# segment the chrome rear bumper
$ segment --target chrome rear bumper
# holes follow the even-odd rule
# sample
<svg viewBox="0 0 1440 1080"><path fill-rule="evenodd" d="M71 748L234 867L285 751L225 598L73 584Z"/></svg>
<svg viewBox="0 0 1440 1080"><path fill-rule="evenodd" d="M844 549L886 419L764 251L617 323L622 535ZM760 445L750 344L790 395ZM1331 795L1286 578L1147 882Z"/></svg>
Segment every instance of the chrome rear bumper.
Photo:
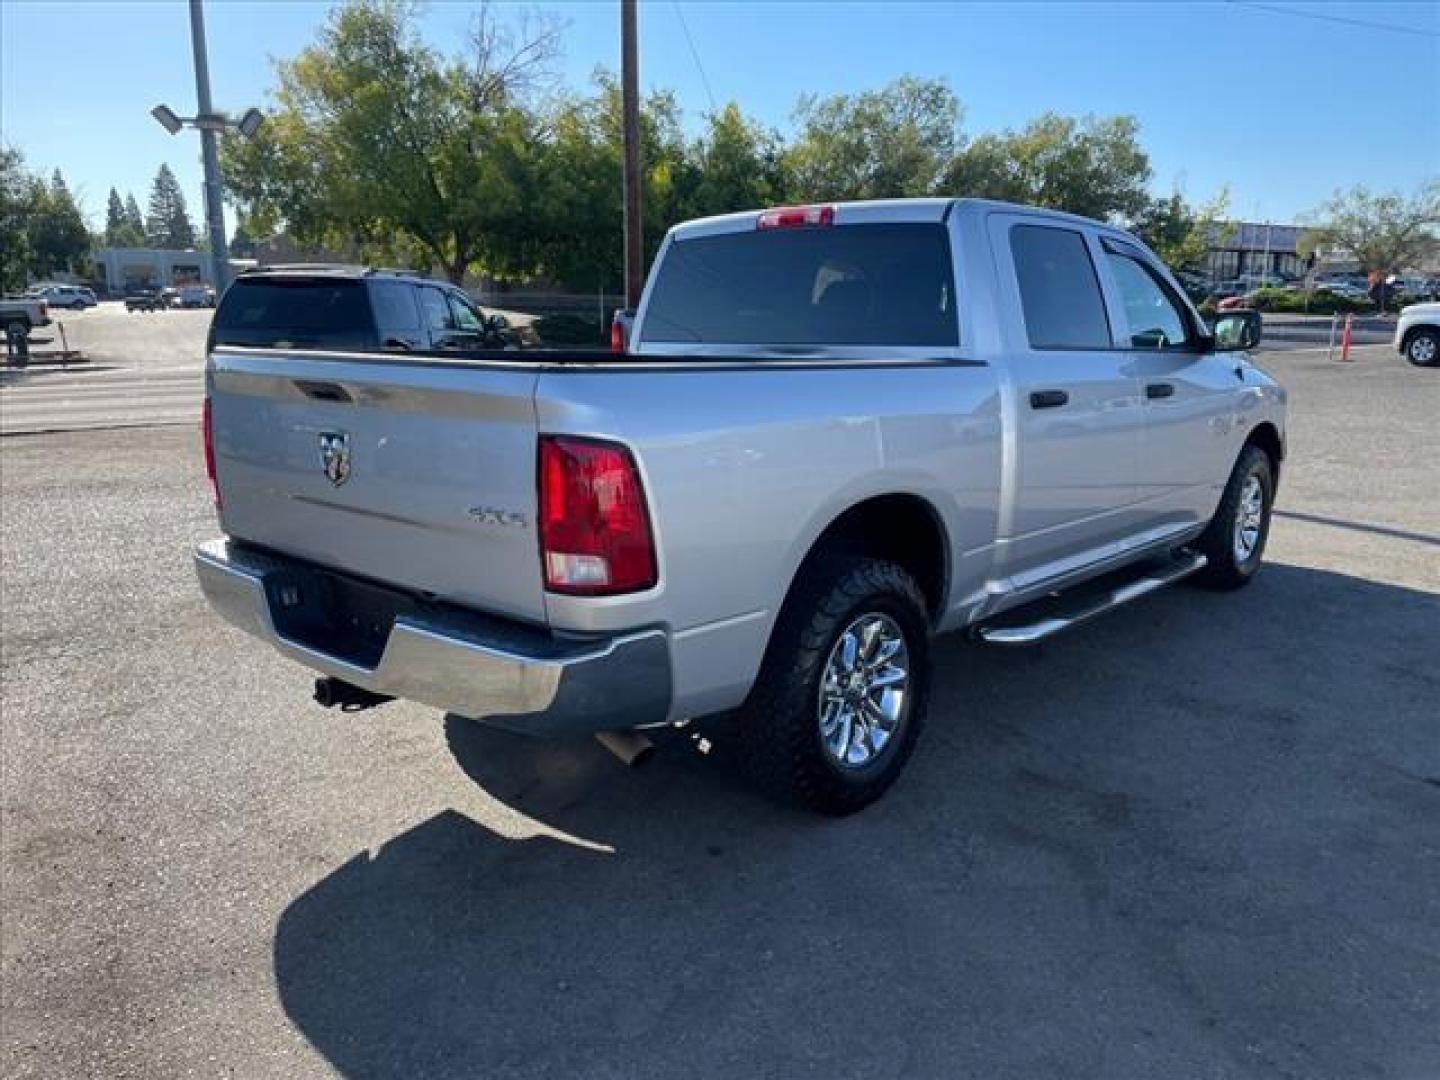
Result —
<svg viewBox="0 0 1440 1080"><path fill-rule="evenodd" d="M415 604L395 616L375 663L342 654L328 642L279 629L295 622L290 610L321 604L328 589L309 586L321 578L331 588L344 577L221 539L196 548L194 560L201 587L212 607L231 623L270 644L286 656L314 670L379 694L408 699L514 730L553 735L623 729L662 723L667 719L671 697L670 655L665 633L652 629L601 640L565 640L523 625L454 608Z"/></svg>

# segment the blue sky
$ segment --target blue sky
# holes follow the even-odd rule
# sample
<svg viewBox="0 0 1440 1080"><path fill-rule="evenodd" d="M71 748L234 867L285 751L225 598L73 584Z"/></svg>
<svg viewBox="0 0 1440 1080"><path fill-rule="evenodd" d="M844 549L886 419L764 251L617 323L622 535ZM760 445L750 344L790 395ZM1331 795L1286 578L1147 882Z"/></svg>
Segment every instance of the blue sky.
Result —
<svg viewBox="0 0 1440 1080"><path fill-rule="evenodd" d="M640 8L642 85L674 89L692 125L710 108L705 79L718 102L736 99L747 112L784 131L798 95L858 91L907 73L946 77L966 106L965 134L1019 125L1042 111L1137 115L1159 192L1175 187L1200 200L1228 184L1233 214L1288 222L1350 184L1409 191L1440 172L1440 2L1301 3L1285 0L1262 3L767 3L648 0ZM199 141L192 132L170 137L147 114L161 100L183 113L195 111L187 10L180 0L3 0L0 4L0 136L41 170L62 169L97 225L111 185L144 201L157 166L168 160L199 217ZM208 0L207 20L215 101L234 112L265 101L274 82L271 58L292 56L312 40L332 4L307 0ZM618 3L537 4L568 23L562 76L571 85L585 85L596 66L618 66ZM460 47L475 5L457 0L435 0L424 10L423 33L446 52ZM1354 25L1344 19L1393 25L1409 32ZM699 64L681 28L684 16Z"/></svg>

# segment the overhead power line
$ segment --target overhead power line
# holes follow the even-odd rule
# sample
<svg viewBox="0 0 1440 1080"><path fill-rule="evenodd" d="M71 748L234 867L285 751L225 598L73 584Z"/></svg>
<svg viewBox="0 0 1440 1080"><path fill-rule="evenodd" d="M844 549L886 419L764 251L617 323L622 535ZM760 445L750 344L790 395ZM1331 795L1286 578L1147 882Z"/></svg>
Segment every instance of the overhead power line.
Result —
<svg viewBox="0 0 1440 1080"><path fill-rule="evenodd" d="M1274 14L1387 31L1432 39L1440 39L1440 31L1430 30L1423 28L1330 14L1321 12L1303 10L1250 0L1226 0L1231 4Z"/></svg>
<svg viewBox="0 0 1440 1080"><path fill-rule="evenodd" d="M678 0L672 0L672 4L679 21L693 59L698 71L713 113L718 113L718 107L707 77Z"/></svg>

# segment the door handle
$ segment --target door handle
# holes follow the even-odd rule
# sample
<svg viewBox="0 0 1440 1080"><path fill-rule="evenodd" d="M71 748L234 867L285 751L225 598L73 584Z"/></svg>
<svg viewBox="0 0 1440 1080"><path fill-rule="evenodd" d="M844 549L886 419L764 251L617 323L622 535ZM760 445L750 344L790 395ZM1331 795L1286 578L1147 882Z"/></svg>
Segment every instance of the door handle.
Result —
<svg viewBox="0 0 1440 1080"><path fill-rule="evenodd" d="M339 384L323 382L316 382L301 380L294 380L294 385L309 398L314 400L347 403L353 400L350 394Z"/></svg>
<svg viewBox="0 0 1440 1080"><path fill-rule="evenodd" d="M1029 399L1032 408L1040 409L1060 407L1068 403L1068 394L1065 390L1051 389L1030 392Z"/></svg>
<svg viewBox="0 0 1440 1080"><path fill-rule="evenodd" d="M1174 384L1165 382L1147 384L1145 390L1147 399L1161 399L1173 396L1175 389Z"/></svg>

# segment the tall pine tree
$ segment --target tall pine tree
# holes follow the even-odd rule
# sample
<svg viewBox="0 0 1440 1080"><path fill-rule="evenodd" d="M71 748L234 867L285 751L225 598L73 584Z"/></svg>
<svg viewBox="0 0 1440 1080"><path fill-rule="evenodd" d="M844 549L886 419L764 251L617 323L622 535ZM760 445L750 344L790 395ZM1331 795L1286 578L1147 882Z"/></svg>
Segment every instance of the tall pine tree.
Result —
<svg viewBox="0 0 1440 1080"><path fill-rule="evenodd" d="M112 247L130 248L143 247L146 243L142 224L138 224L132 219L126 202L121 199L117 191L112 187L109 192L107 203L106 226L104 236L106 245ZM138 206L134 206L135 218L139 216ZM133 206L133 195L128 202Z"/></svg>
<svg viewBox="0 0 1440 1080"><path fill-rule="evenodd" d="M194 227L189 218L183 193L173 173L166 164L162 164L153 183L145 225L146 236L151 247L173 249L192 249L195 244Z"/></svg>
<svg viewBox="0 0 1440 1080"><path fill-rule="evenodd" d="M139 238L138 246L144 246L146 241L145 234L145 222L137 201L132 193L127 193L125 204L125 221L132 231L133 235Z"/></svg>
<svg viewBox="0 0 1440 1080"><path fill-rule="evenodd" d="M117 238L125 224L125 211L124 204L115 188L111 187L108 194L105 237L107 244L114 246L118 244Z"/></svg>

